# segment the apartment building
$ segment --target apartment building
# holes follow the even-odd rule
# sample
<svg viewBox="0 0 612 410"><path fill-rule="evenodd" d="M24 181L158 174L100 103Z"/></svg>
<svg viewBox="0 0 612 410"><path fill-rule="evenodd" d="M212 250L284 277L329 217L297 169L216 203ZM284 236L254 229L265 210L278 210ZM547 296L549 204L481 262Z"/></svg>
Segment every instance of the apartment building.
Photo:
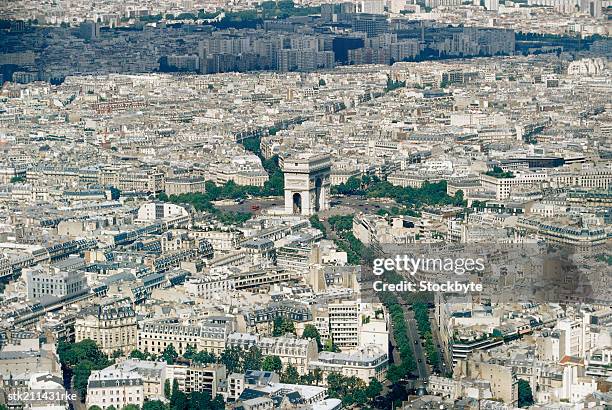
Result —
<svg viewBox="0 0 612 410"><path fill-rule="evenodd" d="M230 251L238 249L240 243L244 240L244 235L241 231L235 230L227 230L223 231L213 230L208 230L204 231L193 231L189 233L194 237L208 240L215 251Z"/></svg>
<svg viewBox="0 0 612 410"><path fill-rule="evenodd" d="M205 179L200 177L194 177L192 178L170 178L166 179L165 184L165 192L168 196L173 195L179 195L188 193L203 192L205 191Z"/></svg>
<svg viewBox="0 0 612 410"><path fill-rule="evenodd" d="M504 200L510 197L513 188L522 186L537 185L541 185L550 181L549 176L545 173L521 173L509 178L504 178L483 174L480 175L480 183L484 190L495 192L495 198L498 200Z"/></svg>
<svg viewBox="0 0 612 410"><path fill-rule="evenodd" d="M199 351L204 350L216 354L221 354L225 347L227 336L230 332L232 323L220 321L204 321L198 325L186 325L181 323L175 319L165 319L163 320L156 320L142 323L138 331L138 349L142 351L147 351L153 354L161 354L171 343L179 354L183 354L186 350L188 345L192 346Z"/></svg>
<svg viewBox="0 0 612 410"><path fill-rule="evenodd" d="M38 338L26 338L12 340L4 345L0 351L0 379L6 380L16 379L24 375L42 372L61 377L62 372L61 368L54 344L41 344Z"/></svg>
<svg viewBox="0 0 612 410"><path fill-rule="evenodd" d="M220 274L219 275L199 277L190 277L185 284L185 288L188 294L206 299L211 299L217 296L224 295L235 288L235 280L226 275Z"/></svg>
<svg viewBox="0 0 612 410"><path fill-rule="evenodd" d="M552 186L557 187L576 187L588 189L598 189L606 191L612 186L612 169L600 167L598 168L589 168L576 172L563 172L557 173L551 176Z"/></svg>
<svg viewBox="0 0 612 410"><path fill-rule="evenodd" d="M299 324L311 321L313 316L309 307L305 304L290 300L282 300L277 302L272 302L262 306L256 306L245 312L244 317L248 331L263 334L269 334L272 328L274 320L278 317L289 319Z"/></svg>
<svg viewBox="0 0 612 410"><path fill-rule="evenodd" d="M143 382L144 400L164 400L164 387L165 383L168 378L167 373L167 369L168 365L162 361L153 361L134 359L128 358L110 367L118 370L123 373L135 373L139 374Z"/></svg>
<svg viewBox="0 0 612 410"><path fill-rule="evenodd" d="M564 219L550 220L535 216L518 217L516 226L519 234L523 235L529 233L534 233L546 240L555 243L574 246L583 249L587 249L605 244L607 240L607 235L604 226L584 226L581 222L568 219Z"/></svg>
<svg viewBox="0 0 612 410"><path fill-rule="evenodd" d="M36 266L38 267L28 269L25 273L28 296L28 300L38 300L45 297L54 297L62 299L69 299L88 292L87 281L82 271L74 270L64 271L50 267L46 267Z"/></svg>
<svg viewBox="0 0 612 410"><path fill-rule="evenodd" d="M124 169L108 168L101 170L99 177L99 183L103 186L116 188L122 191L135 192L149 192L154 193L163 191L165 188L165 177L163 173L152 169Z"/></svg>
<svg viewBox="0 0 612 410"><path fill-rule="evenodd" d="M260 349L263 356L279 356L284 367L291 365L296 368L300 375L307 374L310 362L317 359L318 348L315 340L311 339L307 340L294 337L260 337L257 335L234 333L228 337L227 343L228 347L239 347L243 349L247 349L252 346L256 346Z"/></svg>
<svg viewBox="0 0 612 410"><path fill-rule="evenodd" d="M311 371L317 369L321 370L323 377L324 381L330 373L339 373L347 377L356 377L367 383L373 378L382 381L385 379L388 366L388 358L387 353L377 345L366 345L351 353L320 352L317 360L310 362L309 367Z"/></svg>
<svg viewBox="0 0 612 410"><path fill-rule="evenodd" d="M359 303L352 301L346 301L339 303L328 304L329 317L330 335L333 341L340 349L349 348L356 348L359 344L359 311L360 313Z"/></svg>
<svg viewBox="0 0 612 410"><path fill-rule="evenodd" d="M339 303L331 303L328 305L329 323L329 334L335 345L339 347L343 350L348 349L354 349L360 346L369 345L373 344L379 346L384 353L388 354L388 335L389 329L386 316L381 304L367 304L354 301L343 301Z"/></svg>
<svg viewBox="0 0 612 410"><path fill-rule="evenodd" d="M488 362L488 356L481 352L475 352L466 359L459 361L455 367L455 377L463 377L475 380L482 380L490 382L490 388L494 398L502 400L506 404L515 406L518 401L518 380L512 368L510 367Z"/></svg>
<svg viewBox="0 0 612 410"><path fill-rule="evenodd" d="M111 406L115 408L122 408L130 404L140 406L144 404L144 384L140 375L134 371L125 371L119 368L110 367L105 369L92 372L88 380L86 404L88 408L95 405L104 410Z"/></svg>
<svg viewBox="0 0 612 410"><path fill-rule="evenodd" d="M93 340L100 348L104 353L110 356L119 351L124 354L128 354L133 350L137 348L137 325L136 314L129 300L125 299L121 301L107 303L103 305L97 305L91 306L83 310L76 319L75 326L75 341L78 342L88 339Z"/></svg>

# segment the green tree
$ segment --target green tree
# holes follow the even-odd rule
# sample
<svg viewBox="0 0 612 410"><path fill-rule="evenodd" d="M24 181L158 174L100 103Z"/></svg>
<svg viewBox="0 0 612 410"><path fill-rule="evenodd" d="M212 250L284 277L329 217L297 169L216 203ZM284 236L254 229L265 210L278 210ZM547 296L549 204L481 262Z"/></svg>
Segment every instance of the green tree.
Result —
<svg viewBox="0 0 612 410"><path fill-rule="evenodd" d="M344 405L349 406L355 404L363 407L368 400L368 397L366 392L367 388L366 384L360 379L354 376L346 377L338 373L333 372L327 375L328 394L331 398L341 398Z"/></svg>
<svg viewBox="0 0 612 410"><path fill-rule="evenodd" d="M146 360L150 357L149 356L146 352L143 352L137 349L133 349L129 356L131 358L142 360Z"/></svg>
<svg viewBox="0 0 612 410"><path fill-rule="evenodd" d="M168 410L168 406L161 401L159 400L154 400L150 401L146 401L143 403L142 410Z"/></svg>
<svg viewBox="0 0 612 410"><path fill-rule="evenodd" d="M115 410L117 409L113 406L115 405L111 405L107 407L106 410Z"/></svg>
<svg viewBox="0 0 612 410"><path fill-rule="evenodd" d="M87 360L83 360L73 367L73 384L75 389L83 401L86 396L87 392L87 384L92 370L95 366L91 361Z"/></svg>
<svg viewBox="0 0 612 410"><path fill-rule="evenodd" d="M367 393L368 398L373 399L379 395L381 394L383 386L381 382L374 378L371 378L366 390L366 395Z"/></svg>
<svg viewBox="0 0 612 410"><path fill-rule="evenodd" d="M325 227L321 221L319 219L317 215L312 215L309 219L311 226L321 231L323 235L323 239L327 237L327 231Z"/></svg>
<svg viewBox="0 0 612 410"><path fill-rule="evenodd" d="M356 405L359 408L363 408L368 401L368 397L365 388L361 387L353 389L352 393L348 393L346 400L348 403Z"/></svg>
<svg viewBox="0 0 612 410"><path fill-rule="evenodd" d="M263 361L262 364L262 370L266 371L279 372L282 370L282 364L281 359L277 356L266 356Z"/></svg>
<svg viewBox="0 0 612 410"><path fill-rule="evenodd" d="M276 337L283 336L288 333L296 334L295 325L293 321L289 319L279 316L277 316L273 322L273 336Z"/></svg>
<svg viewBox="0 0 612 410"><path fill-rule="evenodd" d="M241 359L243 352L239 347L231 347L226 349L221 353L220 357L219 362L225 365L227 369L227 371L231 373L236 372L242 372L243 370Z"/></svg>
<svg viewBox="0 0 612 410"><path fill-rule="evenodd" d="M164 396L165 398L169 399L171 398L172 388L170 383L170 379L166 379L164 383Z"/></svg>
<svg viewBox="0 0 612 410"><path fill-rule="evenodd" d="M95 366L100 368L108 366L110 363L106 355L102 352L94 341L89 339L86 339L77 343L67 343L61 340L58 344L58 353L61 363L70 366L74 366L84 360L92 362Z"/></svg>
<svg viewBox="0 0 612 410"><path fill-rule="evenodd" d="M387 370L387 378L391 383L395 384L399 382L405 375L404 371L403 371L402 367L394 364L390 366Z"/></svg>
<svg viewBox="0 0 612 410"><path fill-rule="evenodd" d="M298 383L300 378L297 370L293 365L289 364L284 371L281 376L281 382L291 384L296 384Z"/></svg>
<svg viewBox="0 0 612 410"><path fill-rule="evenodd" d="M202 350L194 355L192 360L196 363L203 364L216 363L217 359L214 354L204 350Z"/></svg>
<svg viewBox="0 0 612 410"><path fill-rule="evenodd" d="M182 392L179 388L178 380L174 379L172 386L172 390L170 400L170 408L173 410L185 410L187 407L187 397L184 392Z"/></svg>
<svg viewBox="0 0 612 410"><path fill-rule="evenodd" d="M292 333L295 334L295 323L290 319L285 318L281 316L278 316L274 318L272 334L273 337L283 336L288 333Z"/></svg>
<svg viewBox="0 0 612 410"><path fill-rule="evenodd" d="M18 183L25 182L26 178L23 176L14 176L10 178L10 183L15 184L13 183Z"/></svg>
<svg viewBox="0 0 612 410"><path fill-rule="evenodd" d="M174 392L178 392L180 390L178 381L177 379L173 379L172 383L172 387L170 397L171 399Z"/></svg>
<svg viewBox="0 0 612 410"><path fill-rule="evenodd" d="M333 352L339 352L340 350L335 344L333 341L333 340L330 336L326 341L324 346L323 349L324 351Z"/></svg>
<svg viewBox="0 0 612 410"><path fill-rule="evenodd" d="M139 406L134 404L128 404L121 409L124 410L140 410Z"/></svg>
<svg viewBox="0 0 612 410"><path fill-rule="evenodd" d="M322 349L321 337L320 334L318 330L315 326L311 324L307 324L306 326L305 324L304 330L302 334L302 338L307 339L315 339L319 351L320 350Z"/></svg>
<svg viewBox="0 0 612 410"><path fill-rule="evenodd" d="M111 199L113 200L117 200L120 198L121 192L120 190L114 187L111 187L110 189L111 195Z"/></svg>
<svg viewBox="0 0 612 410"><path fill-rule="evenodd" d="M210 393L206 392L196 391L192 391L188 396L189 409L211 409L211 397Z"/></svg>
<svg viewBox="0 0 612 410"><path fill-rule="evenodd" d="M244 356L243 363L243 368L246 372L246 370L261 370L262 364L262 354L260 349L255 346L251 346Z"/></svg>
<svg viewBox="0 0 612 410"><path fill-rule="evenodd" d="M159 201L167 202L169 199L168 195L164 192L163 191L159 193L157 197Z"/></svg>
<svg viewBox="0 0 612 410"><path fill-rule="evenodd" d="M494 166L492 170L485 173L486 175L491 176L498 178L514 178L514 174L510 171L506 172L500 167L498 166Z"/></svg>
<svg viewBox="0 0 612 410"><path fill-rule="evenodd" d="M193 345L189 344L186 346L185 353L181 356L184 358L188 360L192 360L197 353L197 351Z"/></svg>
<svg viewBox="0 0 612 410"><path fill-rule="evenodd" d="M102 410L99 406L95 405L91 405L93 406L88 407L88 410ZM0 410L7 410L9 409L2 405L0 405Z"/></svg>
<svg viewBox="0 0 612 410"><path fill-rule="evenodd" d="M172 343L170 343L164 350L161 356L162 361L163 360L168 364L174 364L177 358L178 358L178 354Z"/></svg>
<svg viewBox="0 0 612 410"><path fill-rule="evenodd" d="M179 390L175 393L173 390L172 397L170 402L170 406L172 410L186 410L189 408L189 404L188 397L185 393Z"/></svg>
<svg viewBox="0 0 612 410"><path fill-rule="evenodd" d="M323 373L321 369L317 368L315 368L312 372L312 378L314 383L318 386L320 382L324 381L323 380Z"/></svg>
<svg viewBox="0 0 612 410"><path fill-rule="evenodd" d="M528 381L523 379L518 379L518 403L519 407L527 407L533 405L534 403L533 395L531 387Z"/></svg>
<svg viewBox="0 0 612 410"><path fill-rule="evenodd" d="M211 410L225 410L226 406L225 405L225 401L222 396L218 394L210 403Z"/></svg>
<svg viewBox="0 0 612 410"><path fill-rule="evenodd" d="M87 389L87 382L92 370L98 370L110 365L108 358L99 348L93 340L86 339L77 343L68 343L62 340L59 341L57 351L61 364L68 368L72 373L72 384L82 400L85 400Z"/></svg>
<svg viewBox="0 0 612 410"><path fill-rule="evenodd" d="M328 219L329 224L332 226L332 229L340 234L348 231L352 231L353 222L354 214L350 214L348 215L337 215L333 216Z"/></svg>

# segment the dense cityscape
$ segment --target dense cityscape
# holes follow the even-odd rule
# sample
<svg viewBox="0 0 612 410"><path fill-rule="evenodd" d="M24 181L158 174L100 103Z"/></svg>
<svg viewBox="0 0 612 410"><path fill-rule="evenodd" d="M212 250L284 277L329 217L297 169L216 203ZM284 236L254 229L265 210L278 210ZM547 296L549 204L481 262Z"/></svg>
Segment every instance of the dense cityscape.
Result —
<svg viewBox="0 0 612 410"><path fill-rule="evenodd" d="M0 410L219 410L458 409L609 410L612 406L612 49L611 0L359 0L334 3L320 1L166 0L124 1L16 0L0 2Z"/></svg>

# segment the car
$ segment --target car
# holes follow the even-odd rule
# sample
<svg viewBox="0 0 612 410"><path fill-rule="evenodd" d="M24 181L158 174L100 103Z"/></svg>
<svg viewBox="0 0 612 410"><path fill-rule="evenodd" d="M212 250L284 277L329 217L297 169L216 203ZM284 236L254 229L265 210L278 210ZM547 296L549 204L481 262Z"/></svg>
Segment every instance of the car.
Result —
<svg viewBox="0 0 612 410"><path fill-rule="evenodd" d="M415 340L414 343L417 344L420 342L417 340Z"/></svg>
<svg viewBox="0 0 612 410"><path fill-rule="evenodd" d="M418 359L418 363L422 363L422 359Z"/></svg>

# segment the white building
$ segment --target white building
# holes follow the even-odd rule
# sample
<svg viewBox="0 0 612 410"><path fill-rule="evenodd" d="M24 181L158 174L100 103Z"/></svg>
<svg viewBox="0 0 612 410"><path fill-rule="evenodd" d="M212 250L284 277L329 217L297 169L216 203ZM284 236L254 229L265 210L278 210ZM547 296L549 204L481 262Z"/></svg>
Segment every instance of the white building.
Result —
<svg viewBox="0 0 612 410"><path fill-rule="evenodd" d="M326 380L328 374L333 373L339 373L347 377L355 376L367 383L373 378L381 381L385 379L388 366L388 357L386 352L376 345L368 345L358 349L355 353L346 353L320 352L317 360L310 363L309 370L320 369L323 374L323 380Z"/></svg>
<svg viewBox="0 0 612 410"><path fill-rule="evenodd" d="M339 303L332 303L328 305L329 319L329 333L334 343L343 350L357 349L360 346L376 344L384 353L388 354L388 334L389 330L386 316L381 304L373 304L361 303L357 301L344 301Z"/></svg>
<svg viewBox="0 0 612 410"><path fill-rule="evenodd" d="M28 300L39 300L44 297L71 298L84 293L88 291L86 279L82 272L76 270L62 271L51 267L46 269L41 266L29 269L25 272L28 295Z"/></svg>
<svg viewBox="0 0 612 410"><path fill-rule="evenodd" d="M144 384L141 375L135 371L125 371L112 366L102 370L92 372L88 380L86 404L88 408L97 404L103 410L111 406L119 410L129 404L133 404L138 406L142 406L144 402Z"/></svg>
<svg viewBox="0 0 612 410"><path fill-rule="evenodd" d="M184 217L188 217L187 211L181 206L169 203L152 202L141 205L138 211L138 222L151 222L156 220L172 218L172 219Z"/></svg>

